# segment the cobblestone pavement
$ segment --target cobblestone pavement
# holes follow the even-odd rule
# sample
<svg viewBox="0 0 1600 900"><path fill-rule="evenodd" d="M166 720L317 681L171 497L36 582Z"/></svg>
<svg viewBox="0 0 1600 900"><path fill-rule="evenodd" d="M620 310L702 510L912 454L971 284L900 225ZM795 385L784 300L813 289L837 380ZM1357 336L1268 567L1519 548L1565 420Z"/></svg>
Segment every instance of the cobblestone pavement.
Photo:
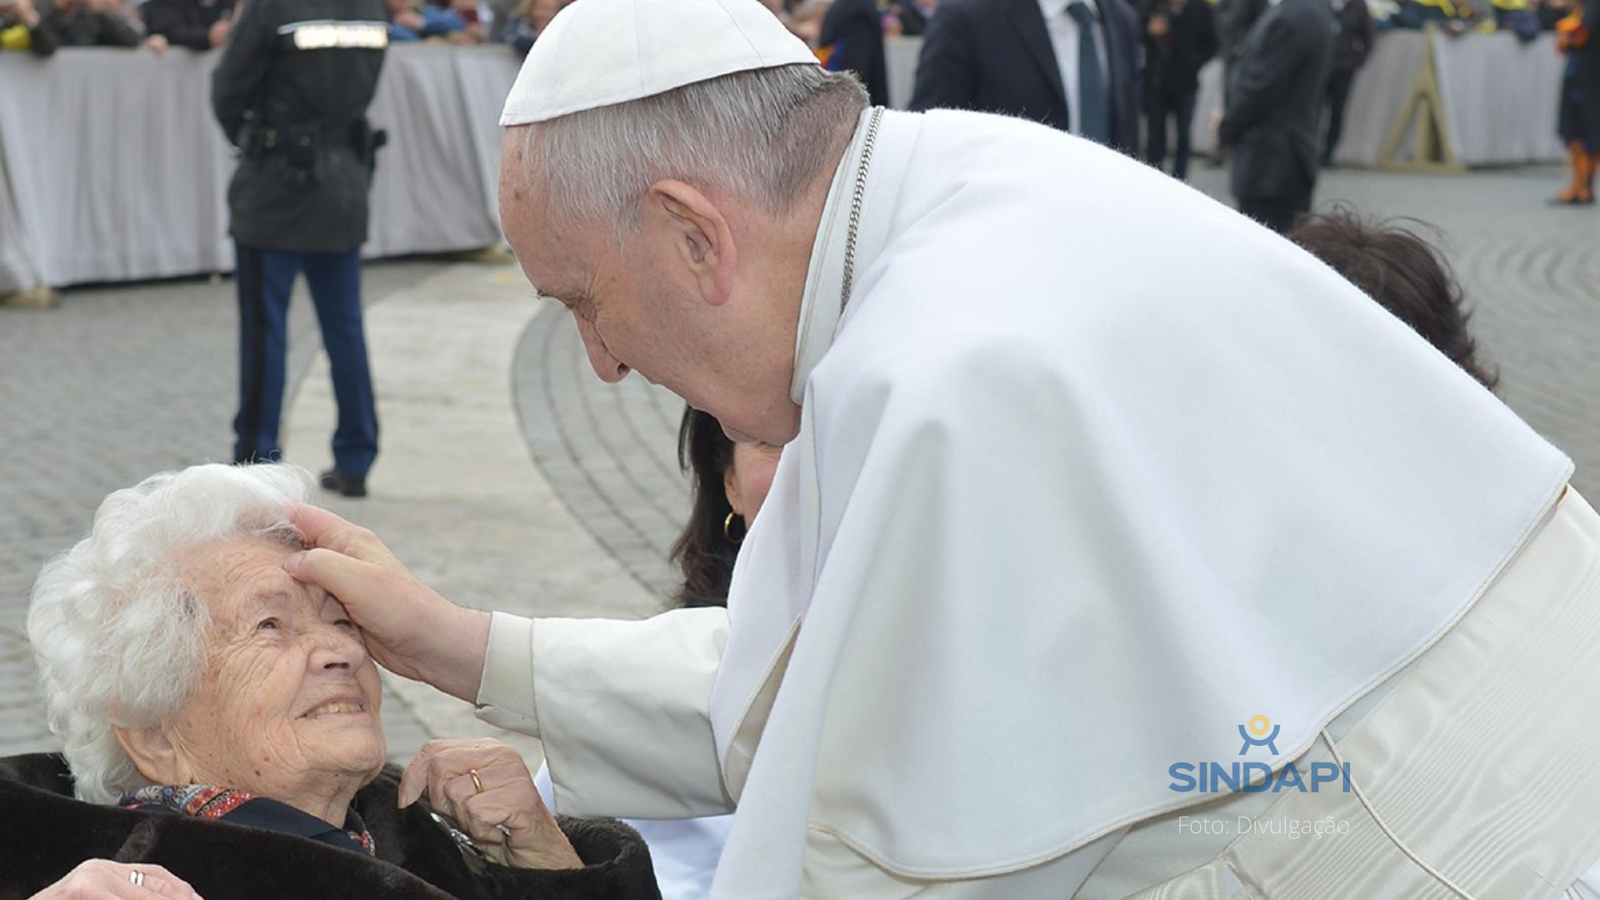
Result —
<svg viewBox="0 0 1600 900"><path fill-rule="evenodd" d="M0 487L0 754L54 746L36 701L33 666L23 633L28 592L42 563L86 534L96 507L109 491L132 484L157 471L231 458L231 420L234 410L237 317L232 282L198 280L69 290L58 308L46 311L0 309ZM368 304L441 268L436 262L388 262L367 267L363 292ZM304 371L319 348L315 319L302 285L291 312L291 376ZM398 714L390 727L404 740L418 729ZM322 448L303 463L314 470L327 462Z"/></svg>
<svg viewBox="0 0 1600 900"><path fill-rule="evenodd" d="M52 745L33 696L31 663L20 635L27 589L41 562L82 534L101 496L159 469L226 457L231 398L234 318L229 284L185 283L72 292L57 311L0 310L0 484L0 753ZM401 554L426 578L469 575L452 597L478 606L502 602L489 586L517 564L529 567L526 581L577 596L583 583L599 584L614 598L620 590L587 556L601 553L632 577L638 593L620 606L641 614L660 606L673 581L662 559L687 506L674 454L680 401L637 377L611 387L595 380L564 311L531 307L499 388L512 394L507 413L526 440L525 467L549 494L551 528L584 528L596 549L575 545L564 558L498 562L482 572L469 542L408 519L401 503L385 506L382 495L416 487L375 469L373 503L338 508L384 535L418 532ZM1545 206L1563 179L1556 168L1475 172L1462 176L1334 170L1323 175L1318 205L1342 199L1377 214L1414 217L1434 225L1468 292L1483 353L1502 370L1501 397L1577 461L1576 485L1592 497L1600 496L1600 354L1600 255L1590 250L1600 211ZM429 734L452 733L411 688L386 705L394 755L400 757ZM448 272L438 263L407 262L368 267L368 304ZM308 309L295 310L294 371L303 371L315 355L315 332ZM1225 197L1225 172L1201 168L1194 173L1195 187ZM386 456L393 445L390 409L408 398L384 395ZM429 281L411 293L452 290L450 283ZM570 570L565 585L552 583L554 566ZM303 462L314 468L324 461L321 446ZM510 285L505 294L526 297L526 288ZM509 269L493 274L507 284L515 280Z"/></svg>

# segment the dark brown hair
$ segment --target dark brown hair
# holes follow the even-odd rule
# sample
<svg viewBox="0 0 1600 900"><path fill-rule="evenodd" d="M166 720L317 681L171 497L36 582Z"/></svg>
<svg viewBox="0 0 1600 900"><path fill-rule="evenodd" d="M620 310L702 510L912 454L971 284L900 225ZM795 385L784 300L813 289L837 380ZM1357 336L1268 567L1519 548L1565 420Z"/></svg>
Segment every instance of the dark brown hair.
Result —
<svg viewBox="0 0 1600 900"><path fill-rule="evenodd" d="M1471 315L1464 307L1462 291L1445 257L1431 244L1397 220L1369 221L1354 210L1340 206L1327 213L1302 216L1287 236L1323 261L1412 328L1466 372L1492 391L1498 383L1498 373L1477 359L1477 344L1467 327Z"/></svg>
<svg viewBox="0 0 1600 900"><path fill-rule="evenodd" d="M679 466L691 479L691 511L689 519L670 550L669 560L681 567L685 582L674 597L677 605L687 607L725 606L737 548L725 535L724 524L732 510L726 495L723 478L733 463L733 442L725 435L719 421L708 413L686 407L680 426L678 445ZM734 524L736 530L745 527L742 521Z"/></svg>

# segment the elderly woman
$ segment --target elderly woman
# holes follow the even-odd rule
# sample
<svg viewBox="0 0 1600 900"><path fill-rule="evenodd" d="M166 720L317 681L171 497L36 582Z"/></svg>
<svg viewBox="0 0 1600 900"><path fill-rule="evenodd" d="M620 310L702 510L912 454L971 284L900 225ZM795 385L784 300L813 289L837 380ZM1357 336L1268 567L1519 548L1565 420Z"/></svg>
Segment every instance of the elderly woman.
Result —
<svg viewBox="0 0 1600 900"><path fill-rule="evenodd" d="M520 755L496 741L432 742L403 773L387 766L378 671L337 598L288 578L281 564L302 545L287 516L313 484L307 472L287 466L204 466L154 477L105 499L88 538L45 567L35 587L28 622L53 729L64 742L64 758L42 754L0 762L0 898L303 898L371 896L389 898L657 898L647 851L637 835L619 823L554 819L539 799Z"/></svg>

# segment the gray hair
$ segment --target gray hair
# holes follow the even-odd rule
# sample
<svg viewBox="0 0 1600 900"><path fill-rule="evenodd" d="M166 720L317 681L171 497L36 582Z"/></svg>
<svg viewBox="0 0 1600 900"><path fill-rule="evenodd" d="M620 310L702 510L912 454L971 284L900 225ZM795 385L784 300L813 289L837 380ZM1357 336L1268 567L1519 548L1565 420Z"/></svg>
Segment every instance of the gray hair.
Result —
<svg viewBox="0 0 1600 900"><path fill-rule="evenodd" d="M98 507L90 535L43 567L33 589L27 623L52 731L62 739L79 799L107 804L146 783L117 740L112 725L135 729L159 726L171 720L191 697L206 669L207 606L182 583L179 572L185 551L198 545L231 537L268 536L298 547L302 537L289 521L290 505L306 500L313 480L308 471L288 465L234 466L211 464L151 476L134 487L113 492Z"/></svg>
<svg viewBox="0 0 1600 900"><path fill-rule="evenodd" d="M827 166L835 163L869 97L854 74L831 73L812 65L791 65L726 75L629 102L574 113L528 127L523 143L523 167L530 182L544 186L545 213L559 226L607 220L619 245L638 229L642 198L650 185L670 177L704 190L724 192L753 202L773 217L788 213Z"/></svg>

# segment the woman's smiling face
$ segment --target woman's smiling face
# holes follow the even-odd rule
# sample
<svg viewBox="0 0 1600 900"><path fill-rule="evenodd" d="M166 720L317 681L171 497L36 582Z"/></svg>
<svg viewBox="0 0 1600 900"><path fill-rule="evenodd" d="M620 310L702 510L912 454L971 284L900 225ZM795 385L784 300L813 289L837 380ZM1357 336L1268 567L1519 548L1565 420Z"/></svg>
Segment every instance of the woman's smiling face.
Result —
<svg viewBox="0 0 1600 900"><path fill-rule="evenodd" d="M181 569L185 584L210 612L206 673L196 694L164 730L175 768L162 779L175 783L202 783L241 789L284 802L339 825L355 791L375 777L386 759L386 742L379 714L382 684L362 637L334 596L289 578L282 565L297 548L269 538L249 537L204 545L190 552Z"/></svg>

